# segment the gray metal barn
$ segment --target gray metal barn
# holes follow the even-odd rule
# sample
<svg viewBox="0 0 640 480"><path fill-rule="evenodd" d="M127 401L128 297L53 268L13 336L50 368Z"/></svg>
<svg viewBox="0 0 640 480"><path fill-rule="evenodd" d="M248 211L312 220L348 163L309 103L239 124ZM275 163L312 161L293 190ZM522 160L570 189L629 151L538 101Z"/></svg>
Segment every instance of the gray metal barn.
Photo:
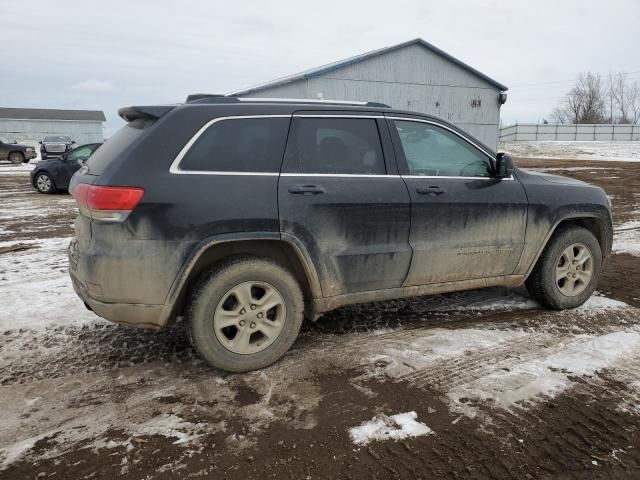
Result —
<svg viewBox="0 0 640 480"><path fill-rule="evenodd" d="M373 101L387 104L395 108L432 114L456 124L493 148L497 146L499 125L500 107L506 99L507 87L425 41L418 38L397 45L376 50L246 89L230 93L242 97L298 98L338 100Z"/></svg>
<svg viewBox="0 0 640 480"><path fill-rule="evenodd" d="M103 124L106 120L103 111L77 110L41 109L21 108L0 108L0 135L10 140L16 140L21 143L35 145L47 135L68 135L78 144L103 142Z"/></svg>

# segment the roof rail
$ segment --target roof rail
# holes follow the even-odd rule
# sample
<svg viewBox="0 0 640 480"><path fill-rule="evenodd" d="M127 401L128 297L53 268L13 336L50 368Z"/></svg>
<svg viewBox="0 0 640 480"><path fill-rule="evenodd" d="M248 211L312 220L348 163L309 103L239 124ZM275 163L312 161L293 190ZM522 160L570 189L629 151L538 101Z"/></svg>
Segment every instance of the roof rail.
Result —
<svg viewBox="0 0 640 480"><path fill-rule="evenodd" d="M347 105L392 108L388 105L377 102L354 101L336 100L314 99L279 98L264 98L236 97L241 102L248 102L255 103L259 102L272 103L300 103L323 104L330 104Z"/></svg>
<svg viewBox="0 0 640 480"><path fill-rule="evenodd" d="M256 98L244 97L226 96L211 94L193 94L188 96L187 103L205 103L209 104L228 103L291 103L310 104L343 105L362 106L382 108L392 108L388 105L377 102L351 101L337 100L311 99L287 98Z"/></svg>

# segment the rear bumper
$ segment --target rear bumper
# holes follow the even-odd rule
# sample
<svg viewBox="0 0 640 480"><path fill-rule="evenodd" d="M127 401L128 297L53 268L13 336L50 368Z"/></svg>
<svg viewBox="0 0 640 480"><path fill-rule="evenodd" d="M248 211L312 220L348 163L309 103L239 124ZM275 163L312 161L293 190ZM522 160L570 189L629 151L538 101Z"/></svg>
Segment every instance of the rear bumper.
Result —
<svg viewBox="0 0 640 480"><path fill-rule="evenodd" d="M154 305L119 303L108 303L100 301L91 296L86 288L79 279L75 277L73 273L70 273L74 290L87 307L99 316L115 323L144 328L155 329L159 329L165 326L168 320L170 313L170 309L164 305Z"/></svg>
<svg viewBox="0 0 640 480"><path fill-rule="evenodd" d="M134 241L120 242L116 245L97 241L81 242L76 238L70 244L68 249L69 263L69 272L74 289L82 301L99 316L116 323L148 328L158 329L167 325L173 312L173 305L167 303L167 294L174 278L177 258L171 258L170 250L176 251L175 246L164 242L146 241ZM75 229L78 231L78 221Z"/></svg>

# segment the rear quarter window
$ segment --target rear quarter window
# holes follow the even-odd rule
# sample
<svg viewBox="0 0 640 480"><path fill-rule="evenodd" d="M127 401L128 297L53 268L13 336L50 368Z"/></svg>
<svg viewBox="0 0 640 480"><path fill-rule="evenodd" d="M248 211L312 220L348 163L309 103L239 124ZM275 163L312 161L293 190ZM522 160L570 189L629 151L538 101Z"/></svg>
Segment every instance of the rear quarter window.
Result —
<svg viewBox="0 0 640 480"><path fill-rule="evenodd" d="M102 144L88 160L86 163L91 174L100 174L110 162L122 155L124 151L134 143L143 133L148 128L155 122L147 119L139 119L130 122L119 130Z"/></svg>

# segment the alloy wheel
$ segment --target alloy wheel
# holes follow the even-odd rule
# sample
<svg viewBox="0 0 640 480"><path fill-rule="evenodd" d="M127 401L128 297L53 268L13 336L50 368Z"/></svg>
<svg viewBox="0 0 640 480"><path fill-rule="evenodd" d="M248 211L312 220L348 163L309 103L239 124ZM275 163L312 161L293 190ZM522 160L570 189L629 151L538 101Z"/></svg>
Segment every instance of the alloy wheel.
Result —
<svg viewBox="0 0 640 480"><path fill-rule="evenodd" d="M37 177L36 183L38 190L44 193L46 193L50 191L52 186L52 182L51 178L47 175L46 174L42 174Z"/></svg>
<svg viewBox="0 0 640 480"><path fill-rule="evenodd" d="M570 297L577 296L585 290L593 277L593 257L591 251L583 244L576 243L571 245L564 250L560 256L556 265L556 273L555 271L556 284L563 295Z"/></svg>
<svg viewBox="0 0 640 480"><path fill-rule="evenodd" d="M282 332L286 316L286 308L284 298L276 288L269 283L258 281L251 281L242 283L232 288L222 297L215 310L213 322L216 337L226 349L238 354L254 354L265 349L275 341Z"/></svg>

